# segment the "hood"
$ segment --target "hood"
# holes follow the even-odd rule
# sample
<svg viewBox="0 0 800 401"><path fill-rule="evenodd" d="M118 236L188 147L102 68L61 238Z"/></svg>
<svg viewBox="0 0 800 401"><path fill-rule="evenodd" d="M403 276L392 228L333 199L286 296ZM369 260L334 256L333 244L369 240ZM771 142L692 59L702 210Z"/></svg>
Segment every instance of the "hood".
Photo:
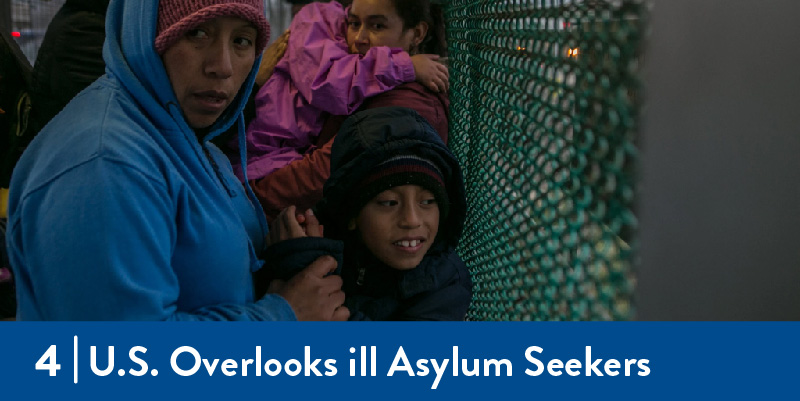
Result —
<svg viewBox="0 0 800 401"><path fill-rule="evenodd" d="M323 189L323 198L316 208L319 219L325 226L326 236L337 239L345 239L347 232L347 217L345 212L349 203L354 201L354 189L375 166L392 156L401 153L412 153L433 161L442 171L450 203L450 211L446 219L440 222L436 241L431 249L437 251L453 250L457 247L466 213L464 185L461 169L456 159L427 121L412 109L400 107L385 107L372 109L354 114L345 121L335 139L331 155L331 174Z"/></svg>
<svg viewBox="0 0 800 401"><path fill-rule="evenodd" d="M184 119L161 59L156 52L154 44L156 32L158 9L158 1L148 0L143 1L111 0L106 15L106 39L103 51L103 57L106 64L106 73L116 79L138 102L159 128L194 134ZM237 122L241 125L240 134L243 141L244 127L242 111L253 87L255 77L262 55L257 54L256 60L248 77L234 100L225 112L210 129L203 141L207 141L220 134Z"/></svg>

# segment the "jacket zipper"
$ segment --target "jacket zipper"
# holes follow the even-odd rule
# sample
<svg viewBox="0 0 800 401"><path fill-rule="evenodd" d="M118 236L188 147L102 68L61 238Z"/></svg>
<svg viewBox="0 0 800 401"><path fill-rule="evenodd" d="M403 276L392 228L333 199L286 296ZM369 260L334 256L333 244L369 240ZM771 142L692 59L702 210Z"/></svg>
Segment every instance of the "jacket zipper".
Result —
<svg viewBox="0 0 800 401"><path fill-rule="evenodd" d="M362 266L363 267L359 267L358 271L358 275L356 283L359 287L364 285L365 274L366 272L366 268Z"/></svg>

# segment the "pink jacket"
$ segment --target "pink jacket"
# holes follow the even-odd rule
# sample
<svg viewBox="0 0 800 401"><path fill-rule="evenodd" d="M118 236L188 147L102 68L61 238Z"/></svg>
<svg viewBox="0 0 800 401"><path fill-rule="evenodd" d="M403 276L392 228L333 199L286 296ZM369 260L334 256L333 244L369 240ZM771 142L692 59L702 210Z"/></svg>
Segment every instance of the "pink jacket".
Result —
<svg viewBox="0 0 800 401"><path fill-rule="evenodd" d="M403 83L414 81L415 73L409 54L398 48L374 47L365 55L349 54L346 42L346 12L338 2L322 3L308 4L296 15L290 27L291 32L285 55L276 66L272 75L259 90L255 98L256 116L247 127L247 173L250 180L261 178L295 160L301 159L304 153L314 149L313 145L328 114L337 115L349 115L359 108L366 98L388 91ZM242 178L240 163L233 163L237 175Z"/></svg>

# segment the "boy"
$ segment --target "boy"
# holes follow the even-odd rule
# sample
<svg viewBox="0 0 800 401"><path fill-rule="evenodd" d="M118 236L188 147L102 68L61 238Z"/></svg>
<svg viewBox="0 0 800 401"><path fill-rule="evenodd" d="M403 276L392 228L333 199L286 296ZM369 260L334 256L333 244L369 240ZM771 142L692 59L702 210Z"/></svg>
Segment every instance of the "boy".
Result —
<svg viewBox="0 0 800 401"><path fill-rule="evenodd" d="M356 114L345 122L336 138L331 155L331 175L324 187L323 199L317 206L318 221L324 225L326 238L320 238L323 229L312 212L296 215L293 208L288 208L274 222L271 232L271 245L264 258L276 266L272 277L284 280L293 276L294 266L304 266L305 258L313 259L323 254L333 254L340 262L346 306L351 312L350 320L463 320L471 299L471 282L468 270L455 251L462 231L466 208L462 175L458 163L426 120L410 109L398 107L372 109ZM336 245L343 243L343 256Z"/></svg>

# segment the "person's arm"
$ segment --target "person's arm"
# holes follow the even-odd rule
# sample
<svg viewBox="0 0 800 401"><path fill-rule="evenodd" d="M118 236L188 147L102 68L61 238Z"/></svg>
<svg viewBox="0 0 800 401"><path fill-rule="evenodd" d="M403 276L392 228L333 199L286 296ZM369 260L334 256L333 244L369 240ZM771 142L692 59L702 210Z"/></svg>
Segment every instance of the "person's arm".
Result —
<svg viewBox="0 0 800 401"><path fill-rule="evenodd" d="M335 135L343 119L338 116L330 116L323 127L319 139L325 143L313 152L307 153L300 159L292 162L261 179L251 181L251 186L259 199L266 215L269 220L274 219L282 209L295 204L300 211L314 206L322 197L322 189L330 174L330 157ZM365 101L361 110L381 107L400 106L414 109L435 128L446 145L448 137L448 121L449 101L446 94L432 92L418 83L407 83Z"/></svg>
<svg viewBox="0 0 800 401"><path fill-rule="evenodd" d="M296 205L298 210L305 210L316 204L322 197L322 190L325 182L330 175L330 157L333 141L333 139L313 152L305 154L301 159L292 162L261 179L249 182L261 204L268 219L273 220L285 208L291 205Z"/></svg>
<svg viewBox="0 0 800 401"><path fill-rule="evenodd" d="M258 72L255 81L256 87L260 88L271 76L277 63L283 58L287 47L290 33L290 30L287 29L269 46L264 50Z"/></svg>
<svg viewBox="0 0 800 401"><path fill-rule="evenodd" d="M359 107L365 98L389 90L402 83L414 81L416 76L411 58L407 53L398 48L374 47L364 56L349 53L345 38L345 13L337 3L315 3L303 8L293 20L288 47L284 59L287 63L292 80L298 90L309 103L331 114L340 115L351 114Z"/></svg>
<svg viewBox="0 0 800 401"><path fill-rule="evenodd" d="M269 294L255 301L247 301L249 286L243 286L241 296L231 301L213 302L190 311L180 311L177 304L181 289L172 259L177 236L175 221L175 206L166 182L137 167L103 157L96 157L79 165L48 183L44 183L21 202L10 223L9 236L13 236L12 259L25 266L19 282L21 320L29 314L47 320L295 320L297 308L282 295ZM333 262L315 268L323 270L336 266ZM309 279L305 284L320 287L331 283L311 283ZM198 277L197 284L214 278Z"/></svg>

